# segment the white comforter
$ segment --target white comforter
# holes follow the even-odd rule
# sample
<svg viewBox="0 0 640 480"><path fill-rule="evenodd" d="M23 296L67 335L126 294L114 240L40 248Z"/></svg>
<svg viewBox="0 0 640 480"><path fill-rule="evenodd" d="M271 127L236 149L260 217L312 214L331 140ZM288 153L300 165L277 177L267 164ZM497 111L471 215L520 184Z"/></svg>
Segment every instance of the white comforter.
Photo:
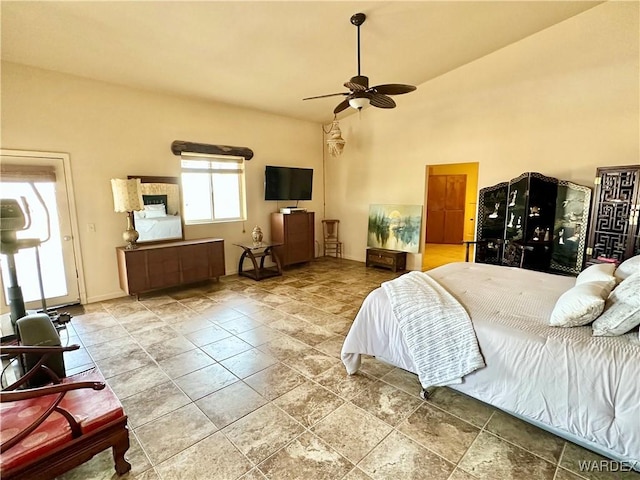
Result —
<svg viewBox="0 0 640 480"><path fill-rule="evenodd" d="M460 383L464 376L486 365L480 353L472 323L466 311L455 298L427 274L420 272L410 272L391 281L385 282L381 285L390 301L393 312L418 374L420 381L424 388ZM354 373L352 357L359 356L355 353L342 353L346 365L352 364L349 373Z"/></svg>
<svg viewBox="0 0 640 480"><path fill-rule="evenodd" d="M522 269L471 263L456 263L430 270L429 275L440 283L465 307L473 322L480 348L487 366L465 377L463 383L452 387L473 397L544 426L555 432L618 460L640 461L640 345L637 332L617 337L591 337L591 327L559 328L547 325L551 312L559 296L575 284L575 278L549 274ZM345 340L343 352L373 355L409 371L417 371L397 324L384 289L378 288L366 298ZM346 364L348 372L354 366Z"/></svg>
<svg viewBox="0 0 640 480"><path fill-rule="evenodd" d="M182 223L180 216L172 216L168 215L163 217L145 218L136 218L135 223L135 227L139 234L138 242L182 238Z"/></svg>

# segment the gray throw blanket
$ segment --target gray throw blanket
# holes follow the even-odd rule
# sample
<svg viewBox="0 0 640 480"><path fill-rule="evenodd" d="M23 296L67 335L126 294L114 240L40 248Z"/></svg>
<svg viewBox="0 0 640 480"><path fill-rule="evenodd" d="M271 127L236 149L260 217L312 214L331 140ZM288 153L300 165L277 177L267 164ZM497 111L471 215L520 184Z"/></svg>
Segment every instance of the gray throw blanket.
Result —
<svg viewBox="0 0 640 480"><path fill-rule="evenodd" d="M460 383L463 376L485 366L483 358L480 352L473 326L468 314L462 305L447 291L439 284L425 273L414 271L382 284L387 294L400 329L416 367L419 378L423 388Z"/></svg>

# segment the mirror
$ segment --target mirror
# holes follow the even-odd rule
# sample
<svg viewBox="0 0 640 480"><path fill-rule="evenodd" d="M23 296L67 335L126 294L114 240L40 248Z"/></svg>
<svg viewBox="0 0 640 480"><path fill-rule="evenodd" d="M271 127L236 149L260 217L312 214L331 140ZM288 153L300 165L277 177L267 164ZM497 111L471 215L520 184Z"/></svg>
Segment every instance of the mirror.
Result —
<svg viewBox="0 0 640 480"><path fill-rule="evenodd" d="M183 240L182 218L180 208L181 202L179 178L175 177L147 176L128 176L129 179L138 177L141 181L142 197L144 205L144 210L134 212L134 227L139 233L138 243L154 242L166 240Z"/></svg>

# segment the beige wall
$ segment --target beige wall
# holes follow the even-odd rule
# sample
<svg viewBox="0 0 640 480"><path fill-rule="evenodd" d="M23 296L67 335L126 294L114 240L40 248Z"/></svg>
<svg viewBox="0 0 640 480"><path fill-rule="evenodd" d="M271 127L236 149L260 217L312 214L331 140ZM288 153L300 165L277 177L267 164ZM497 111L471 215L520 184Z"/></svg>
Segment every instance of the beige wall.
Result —
<svg viewBox="0 0 640 480"><path fill-rule="evenodd" d="M372 203L422 204L424 200L424 168L429 164L479 162L479 188L510 179L526 171L534 171L588 185L592 183L596 166L639 164L640 135L639 108L639 27L637 2L608 2L424 84L411 94L395 97L399 106L392 110L370 108L339 120L347 144L341 158L326 157L326 214L341 221L341 239L344 243L345 257L363 261L365 256L368 206ZM409 268L420 269L420 254L413 254L408 257ZM414 61L430 61L426 57Z"/></svg>
<svg viewBox="0 0 640 480"><path fill-rule="evenodd" d="M347 145L341 158L323 157L320 125L243 109L136 90L12 64L2 64L1 148L70 153L88 300L95 301L122 295L118 285L114 247L122 244L121 235L125 225L124 215L113 213L109 178L130 175L179 175L178 159L168 149L173 139L251 147L256 155L247 165L248 223L237 223L187 227L186 238L221 237L225 239L227 273L235 273L240 252L231 243L248 238L255 223L268 232L268 217L277 204L262 201L264 164L314 167L314 200L301 205L317 213L316 239L322 235L318 224L323 217L323 170L326 174L326 216L340 219L346 258L364 261L369 204L424 204L424 168L429 164L479 162L479 188L512 178L525 171L535 171L585 184L591 183L596 166L638 164L640 143L639 101L638 2L608 2L422 85L412 94L396 97L399 107L393 110L370 109L341 119L341 126ZM420 269L420 254L409 255L409 268ZM87 223L95 223L97 232L88 232ZM430 61L417 55L412 61Z"/></svg>
<svg viewBox="0 0 640 480"><path fill-rule="evenodd" d="M323 204L322 133L320 125L254 111L131 89L23 66L2 63L2 117L1 147L5 149L31 150L68 153L70 157L77 211L87 296L90 302L112 298L123 294L119 287L114 247L123 244L121 235L126 227L126 215L114 213L109 179L129 175L179 175L179 159L169 151L172 140L243 146L253 149L255 156L246 166L247 205L248 221L244 224L240 222L186 227L185 238L224 237L227 273L235 273L241 252L233 243L249 239L254 225L260 225L268 238L270 213L277 210L276 202L264 202L264 166L268 164L315 168L313 201L299 203L310 211L322 212ZM321 214L317 213L316 238L321 238ZM87 223L95 223L96 232L88 232Z"/></svg>

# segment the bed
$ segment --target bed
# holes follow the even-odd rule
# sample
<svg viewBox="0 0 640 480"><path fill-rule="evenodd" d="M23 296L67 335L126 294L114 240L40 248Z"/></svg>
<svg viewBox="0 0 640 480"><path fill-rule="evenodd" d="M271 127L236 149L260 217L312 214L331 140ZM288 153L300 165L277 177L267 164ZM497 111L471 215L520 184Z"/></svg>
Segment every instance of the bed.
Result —
<svg viewBox="0 0 640 480"><path fill-rule="evenodd" d="M138 242L150 242L183 238L182 223L179 207L179 186L173 177L148 177L134 177L141 178L141 191L144 208L139 211L134 211L134 225L139 234Z"/></svg>
<svg viewBox="0 0 640 480"><path fill-rule="evenodd" d="M590 326L563 328L549 326L549 318L559 297L576 283L576 278L516 268L476 263L453 263L427 271L428 275L448 291L468 312L486 365L463 377L461 383L448 385L454 389L530 422L555 434L615 460L640 467L640 343L637 329L628 334L612 337L594 337ZM343 344L342 359L348 373L353 374L359 369L361 354L370 355L414 373L417 369L398 324L386 291L381 287L370 293L364 301Z"/></svg>
<svg viewBox="0 0 640 480"><path fill-rule="evenodd" d="M138 242L156 241L170 239L182 238L182 224L181 217L176 215L166 215L164 216L151 218L139 217L135 217L135 227L139 234Z"/></svg>

